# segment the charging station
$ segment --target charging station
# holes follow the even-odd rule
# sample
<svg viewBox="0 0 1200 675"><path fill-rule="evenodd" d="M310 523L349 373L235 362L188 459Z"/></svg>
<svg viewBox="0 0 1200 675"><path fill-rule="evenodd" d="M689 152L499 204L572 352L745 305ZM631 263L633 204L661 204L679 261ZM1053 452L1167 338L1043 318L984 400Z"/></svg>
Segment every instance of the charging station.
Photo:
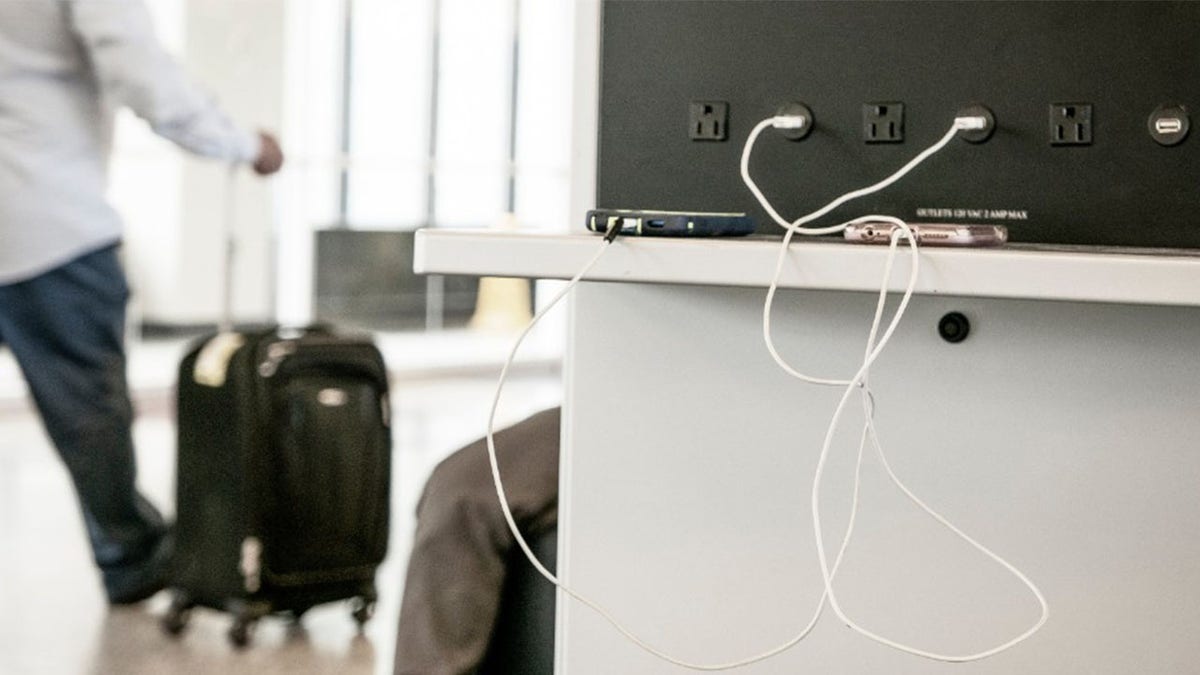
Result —
<svg viewBox="0 0 1200 675"><path fill-rule="evenodd" d="M963 110L986 110L996 121L991 134L957 140L895 186L835 211L821 222L829 224L867 213L889 214L917 223L999 224L1009 228L1010 242L1123 247L1200 248L1200 136L1190 130L1200 103L1200 3L1182 2L787 1L607 0L603 5L597 203L604 207L704 211L744 211L757 215L760 233L779 234L737 175L744 140L755 123L798 104L810 110L814 125L800 135L767 130L759 140L749 169L784 217L797 217L845 192L847 185L867 185L891 173L945 133Z"/></svg>

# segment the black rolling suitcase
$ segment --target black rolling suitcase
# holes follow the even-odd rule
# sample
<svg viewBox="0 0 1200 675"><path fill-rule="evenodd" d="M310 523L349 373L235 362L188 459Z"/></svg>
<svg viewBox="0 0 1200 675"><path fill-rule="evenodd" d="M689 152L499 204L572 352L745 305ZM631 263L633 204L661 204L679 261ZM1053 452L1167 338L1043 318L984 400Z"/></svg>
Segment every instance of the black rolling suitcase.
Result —
<svg viewBox="0 0 1200 675"><path fill-rule="evenodd" d="M389 529L391 442L387 375L380 352L369 338L339 335L325 327L288 331L276 328L238 332L226 328L192 346L180 365L177 396L178 451L176 540L171 579L173 602L162 622L170 634L182 633L193 606L209 607L234 614L229 636L235 646L246 646L255 623L264 616L278 613L297 618L314 605L352 598L354 618L362 625L371 617L376 599L375 574L386 553Z"/></svg>
<svg viewBox="0 0 1200 675"><path fill-rule="evenodd" d="M197 344L181 363L178 390L178 441L176 548L172 578L174 598L164 623L176 635L184 628L191 608L198 605L234 613L230 637L237 646L245 645L256 621L267 614L285 612L297 618L314 605L347 598L357 599L354 615L360 624L369 619L376 599L375 570L387 554L391 451L386 372L378 351L370 341L341 337L320 330L293 334L270 331L219 334Z"/></svg>

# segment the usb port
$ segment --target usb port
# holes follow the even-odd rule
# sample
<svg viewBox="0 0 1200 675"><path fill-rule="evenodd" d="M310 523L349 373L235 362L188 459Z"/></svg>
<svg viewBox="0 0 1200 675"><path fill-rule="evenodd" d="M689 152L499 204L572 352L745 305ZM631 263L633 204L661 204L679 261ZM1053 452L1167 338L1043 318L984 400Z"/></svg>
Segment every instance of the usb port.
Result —
<svg viewBox="0 0 1200 675"><path fill-rule="evenodd" d="M1154 126L1157 133L1164 134L1175 134L1180 133L1183 129L1183 121L1179 118L1161 118L1154 121Z"/></svg>
<svg viewBox="0 0 1200 675"><path fill-rule="evenodd" d="M661 228L665 226L665 220L647 220L646 223L647 226L653 228Z"/></svg>

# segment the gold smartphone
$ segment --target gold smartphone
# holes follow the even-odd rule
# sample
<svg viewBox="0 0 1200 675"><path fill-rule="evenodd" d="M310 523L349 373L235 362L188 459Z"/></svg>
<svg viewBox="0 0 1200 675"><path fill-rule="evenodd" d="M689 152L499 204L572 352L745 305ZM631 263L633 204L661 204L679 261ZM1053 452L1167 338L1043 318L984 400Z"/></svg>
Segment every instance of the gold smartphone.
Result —
<svg viewBox="0 0 1200 675"><path fill-rule="evenodd" d="M974 225L931 223L910 223L909 227L919 245L957 247L996 247L1006 243L1008 235L1006 227L994 225ZM845 240L856 243L873 244L889 244L893 232L899 227L891 222L880 221L860 223L848 226L844 231Z"/></svg>

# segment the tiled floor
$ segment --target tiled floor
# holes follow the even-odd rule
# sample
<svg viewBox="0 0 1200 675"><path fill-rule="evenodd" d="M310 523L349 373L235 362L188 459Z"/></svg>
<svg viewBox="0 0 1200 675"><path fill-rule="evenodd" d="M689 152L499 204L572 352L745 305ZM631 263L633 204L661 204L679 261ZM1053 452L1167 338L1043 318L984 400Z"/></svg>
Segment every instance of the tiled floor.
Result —
<svg viewBox="0 0 1200 675"><path fill-rule="evenodd" d="M505 339L475 339L451 334L433 342L394 336L381 340L393 370L394 440L393 530L389 557L379 572L380 600L375 618L359 637L346 604L317 607L306 615L301 630L271 618L258 627L251 649L235 652L226 641L227 617L198 609L182 639L167 638L157 624L166 602L165 593L136 608L111 610L105 604L90 559L80 519L68 482L38 423L21 398L16 372L6 354L0 354L0 609L0 673L7 675L210 673L233 675L241 673L390 673L401 582L413 530L413 505L428 472L447 453L482 434ZM135 428L141 483L148 496L168 512L174 509L174 427L171 418L170 389L182 343L157 343L137 347L131 356L131 380L135 383L140 415ZM552 354L534 349L506 390L500 416L505 424L560 402L561 384Z"/></svg>

